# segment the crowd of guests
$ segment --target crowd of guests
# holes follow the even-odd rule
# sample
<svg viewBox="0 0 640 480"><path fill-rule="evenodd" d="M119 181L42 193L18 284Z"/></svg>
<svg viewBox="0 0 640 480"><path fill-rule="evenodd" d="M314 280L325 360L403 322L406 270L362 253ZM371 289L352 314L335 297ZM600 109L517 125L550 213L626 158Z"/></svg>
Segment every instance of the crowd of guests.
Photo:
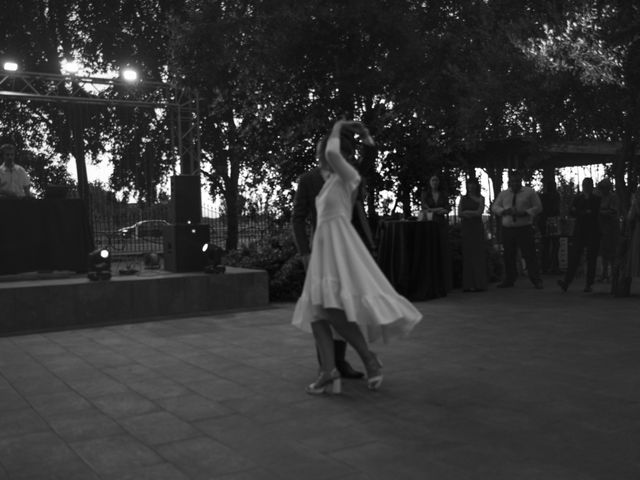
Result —
<svg viewBox="0 0 640 480"><path fill-rule="evenodd" d="M620 201L609 178L605 178L596 186L592 178L585 178L578 193L572 198L568 213L573 220L573 230L569 236L568 257L563 276L557 282L562 291L567 291L575 278L584 258L586 265L584 292L591 292L596 281L596 272L600 258L600 282L610 282L614 273L619 277L631 278L640 275L640 188L633 195L628 215L622 211ZM524 260L527 276L536 289L544 288L542 274L561 274L559 259L561 224L561 198L554 181L546 182L541 193L523 184L522 175L515 173L509 176L508 188L500 192L489 210L497 218L503 252L504 276L497 288L513 287L523 268L520 260ZM466 182L466 193L459 198L457 213L460 221L462 266L462 289L466 292L485 291L488 284L488 264L485 226L482 218L487 209L477 178L469 178ZM450 262L450 243L447 239L450 209L448 197L442 189L439 177L433 176L421 194L421 211L418 219L442 224L443 248L442 256ZM539 234L541 251L536 248L536 234Z"/></svg>

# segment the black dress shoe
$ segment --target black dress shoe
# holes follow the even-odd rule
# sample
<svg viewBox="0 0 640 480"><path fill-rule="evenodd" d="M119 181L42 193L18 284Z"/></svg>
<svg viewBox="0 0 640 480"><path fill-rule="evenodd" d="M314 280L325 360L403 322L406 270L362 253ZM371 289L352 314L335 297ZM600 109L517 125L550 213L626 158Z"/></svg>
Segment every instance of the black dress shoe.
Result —
<svg viewBox="0 0 640 480"><path fill-rule="evenodd" d="M336 367L340 374L342 378L353 379L360 379L364 377L364 373L358 371L352 368L352 367L347 361L336 363Z"/></svg>

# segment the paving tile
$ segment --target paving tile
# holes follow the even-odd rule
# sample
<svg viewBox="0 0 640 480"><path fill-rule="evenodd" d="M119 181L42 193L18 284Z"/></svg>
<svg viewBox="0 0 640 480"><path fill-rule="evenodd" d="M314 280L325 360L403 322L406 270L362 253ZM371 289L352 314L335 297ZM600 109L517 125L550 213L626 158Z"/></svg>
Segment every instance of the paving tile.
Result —
<svg viewBox="0 0 640 480"><path fill-rule="evenodd" d="M413 478L419 472L420 478L455 479L465 480L470 478L465 470L452 465L444 465L435 461L428 456L429 451L423 451L422 455L412 451L407 454L404 450L395 446L393 442L385 443L377 442L341 450L331 453L330 457L346 464L356 470L365 474L372 479L401 478Z"/></svg>
<svg viewBox="0 0 640 480"><path fill-rule="evenodd" d="M96 352L82 355L85 361L94 366L101 369L105 368L114 367L126 366L132 363L131 359L123 355L121 355L112 350Z"/></svg>
<svg viewBox="0 0 640 480"><path fill-rule="evenodd" d="M169 379L161 377L155 377L128 383L128 387L132 390L149 399L158 399L183 395L189 393L189 390L183 385Z"/></svg>
<svg viewBox="0 0 640 480"><path fill-rule="evenodd" d="M43 465L35 471L31 471L27 468L15 473L10 476L11 480L101 480L95 472L83 461L79 460L68 461L61 465L56 464L52 466Z"/></svg>
<svg viewBox="0 0 640 480"><path fill-rule="evenodd" d="M234 412L232 409L214 401L205 398L200 395L193 393L183 395L157 399L156 402L160 407L186 421L191 421L200 420L229 415Z"/></svg>
<svg viewBox="0 0 640 480"><path fill-rule="evenodd" d="M18 410L29 408L29 403L11 387L7 385L7 387L0 389L0 412L6 412L6 413ZM1 423L1 416L0 421Z"/></svg>
<svg viewBox="0 0 640 480"><path fill-rule="evenodd" d="M191 365L202 369L208 372L214 372L219 375L220 373L225 372L234 367L241 366L240 359L230 359L214 353L218 348L210 346L206 351L195 351L192 355L184 356L183 361Z"/></svg>
<svg viewBox="0 0 640 480"><path fill-rule="evenodd" d="M226 445L233 447L238 444L242 444L248 436L253 434L259 430L259 424L253 420L239 414L229 415L192 422L192 425L197 428L212 439L222 442Z"/></svg>
<svg viewBox="0 0 640 480"><path fill-rule="evenodd" d="M97 439L109 436L119 435L124 433L123 429L112 419L103 413L94 408L79 410L59 414L47 419L51 428L62 438L68 442L76 442Z"/></svg>
<svg viewBox="0 0 640 480"><path fill-rule="evenodd" d="M240 399L245 398L253 394L252 390L240 384L219 378L213 378L203 381L189 382L185 384L189 389L194 391L205 397L215 401L222 401L232 399Z"/></svg>
<svg viewBox="0 0 640 480"><path fill-rule="evenodd" d="M252 469L248 470L221 475L216 477L217 480L281 480L282 478L275 473L266 469ZM343 477L339 477L339 480L343 480Z"/></svg>
<svg viewBox="0 0 640 480"><path fill-rule="evenodd" d="M301 440L300 444L312 450L323 453L328 453L342 450L342 449L360 446L375 441L375 437L364 429L353 427L340 428L336 428L326 433Z"/></svg>
<svg viewBox="0 0 640 480"><path fill-rule="evenodd" d="M22 395L27 397L45 394L49 393L52 394L63 392L68 390L68 386L53 374L47 373L33 377L15 379L12 383L13 388Z"/></svg>
<svg viewBox="0 0 640 480"><path fill-rule="evenodd" d="M46 368L30 356L15 363L7 364L0 366L0 372L4 378L10 382L14 382L20 380L27 380L31 378L36 378L45 376L49 373Z"/></svg>
<svg viewBox="0 0 640 480"><path fill-rule="evenodd" d="M146 467L137 468L132 471L113 474L104 475L102 480L190 480L187 476L172 465L167 463L163 463Z"/></svg>
<svg viewBox="0 0 640 480"><path fill-rule="evenodd" d="M279 478L290 480L302 478L314 480L340 478L357 472L356 468L345 463L340 460L336 460L316 453L311 451L305 452L299 449L291 451L286 457L287 461L271 462L268 467L269 470L274 472ZM403 478L400 476L394 478Z"/></svg>
<svg viewBox="0 0 640 480"><path fill-rule="evenodd" d="M158 410L157 405L151 402L135 392L129 391L125 391L120 393L115 393L102 396L92 399L95 406L109 416L116 419L135 416Z"/></svg>
<svg viewBox="0 0 640 480"><path fill-rule="evenodd" d="M120 424L131 434L146 445L158 445L194 437L201 436L201 433L189 424L181 420L175 416L167 412L155 412L147 414L131 417L120 420Z"/></svg>
<svg viewBox="0 0 640 480"><path fill-rule="evenodd" d="M93 375L86 378L83 376L78 380L74 380L66 379L67 384L81 395L87 398L96 398L111 394L111 395L128 392L128 388L121 383L108 377L108 376L98 373L93 373Z"/></svg>
<svg viewBox="0 0 640 480"><path fill-rule="evenodd" d="M215 379L215 375L204 369L191 365L186 362L172 358L172 363L155 367L158 372L163 376L183 385L188 385L195 382L204 382Z"/></svg>
<svg viewBox="0 0 640 480"><path fill-rule="evenodd" d="M145 366L135 363L129 363L129 364L122 366L106 368L102 369L102 373L122 383L127 384L140 381L159 376L159 372Z"/></svg>
<svg viewBox="0 0 640 480"><path fill-rule="evenodd" d="M45 421L31 408L14 410L7 414L0 416L0 438L19 436L34 433L49 431L49 427Z"/></svg>
<svg viewBox="0 0 640 480"><path fill-rule="evenodd" d="M42 366L63 380L68 379L76 379L82 377L82 374L86 372L85 378L90 378L96 374L99 371L81 358L69 353L68 354L56 355L48 357L44 360L41 361Z"/></svg>
<svg viewBox="0 0 640 480"><path fill-rule="evenodd" d="M21 475L37 475L43 472L54 472L57 478L67 475L79 478L77 474L86 473L90 476L90 472L72 449L51 431L47 431L14 437L0 438L0 463L6 470L10 477Z"/></svg>
<svg viewBox="0 0 640 480"><path fill-rule="evenodd" d="M201 437L163 445L157 448L160 455L186 474L189 478L198 479L206 479L215 478L220 475L252 469L256 466L246 458L220 443L209 438Z"/></svg>
<svg viewBox="0 0 640 480"><path fill-rule="evenodd" d="M48 418L65 413L88 409L92 407L90 403L76 392L68 388L64 391L29 396L29 402L34 409L43 417Z"/></svg>
<svg viewBox="0 0 640 480"><path fill-rule="evenodd" d="M70 444L80 457L100 476L119 473L128 473L136 469L163 463L160 457L152 450L138 441L127 435L114 436Z"/></svg>

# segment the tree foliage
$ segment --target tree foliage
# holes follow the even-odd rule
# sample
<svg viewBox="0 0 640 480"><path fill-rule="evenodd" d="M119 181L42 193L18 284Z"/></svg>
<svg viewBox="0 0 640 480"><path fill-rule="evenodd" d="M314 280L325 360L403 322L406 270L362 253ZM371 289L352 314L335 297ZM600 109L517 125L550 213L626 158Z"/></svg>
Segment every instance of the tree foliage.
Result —
<svg viewBox="0 0 640 480"><path fill-rule="evenodd" d="M63 57L77 58L93 72L107 72L129 61L141 69L143 78L176 82L197 92L201 98L202 168L212 195L224 198L228 222L227 249L235 248L242 199L250 199L255 192L269 194L280 211L292 203L291 189L299 175L314 164L315 144L340 114L367 122L378 142L377 150L364 152L363 172L370 190L370 212L374 212L377 194L384 189L394 191L408 214L421 186L432 173L449 173L453 178L492 157L535 157L545 144L573 140L623 141L624 149L614 169L618 185L623 185L627 174L639 171L631 162L639 134L640 69L639 6L623 0L533 1L487 0L350 0L193 0L189 1L149 0L98 2L82 0L27 0L11 5L15 15L0 19L5 48L18 54L28 70L56 72ZM2 120L6 131L18 127L27 145L47 144L61 156L110 154L115 167L111 187L153 202L156 185L174 166L167 115L149 110L89 108L80 111L57 105L28 105L3 102ZM498 179L502 164L489 172ZM83 133L82 149L78 145L78 127Z"/></svg>

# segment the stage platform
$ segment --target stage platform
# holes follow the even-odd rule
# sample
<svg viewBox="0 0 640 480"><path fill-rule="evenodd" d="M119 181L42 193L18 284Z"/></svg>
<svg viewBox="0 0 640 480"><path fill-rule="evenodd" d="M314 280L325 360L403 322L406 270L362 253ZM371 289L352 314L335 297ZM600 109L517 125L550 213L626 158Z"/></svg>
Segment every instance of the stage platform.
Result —
<svg viewBox="0 0 640 480"><path fill-rule="evenodd" d="M260 308L268 305L268 276L266 271L227 267L225 273L217 274L195 273L174 273L161 270L142 270L134 275L119 275L117 270L109 281L90 281L86 276L62 272L40 273L27 273L0 277L0 335L6 335L63 329L78 327L134 322L169 316L183 315L239 309Z"/></svg>

